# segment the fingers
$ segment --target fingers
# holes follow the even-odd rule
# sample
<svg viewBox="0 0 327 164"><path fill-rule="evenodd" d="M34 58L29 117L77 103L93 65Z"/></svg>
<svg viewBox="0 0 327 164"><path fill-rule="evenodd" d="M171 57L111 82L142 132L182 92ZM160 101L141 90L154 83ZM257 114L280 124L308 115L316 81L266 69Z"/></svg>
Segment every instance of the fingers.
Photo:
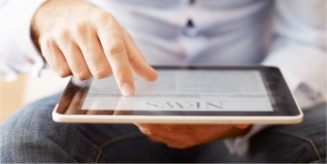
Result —
<svg viewBox="0 0 327 164"><path fill-rule="evenodd" d="M112 15L95 8L90 8L90 6L84 6L88 10L96 12L90 12L90 20L78 16L74 19L65 20L59 19L61 23L55 24L44 30L40 36L39 42L43 54L49 64L61 77L65 77L73 73L79 80L84 80L90 78L92 75L97 78L103 78L113 74L120 89L123 95L132 95L135 90L133 73L145 80L155 80L158 75L156 71L147 64L143 56L135 44L131 36L120 26ZM46 38L44 34L51 37Z"/></svg>
<svg viewBox="0 0 327 164"><path fill-rule="evenodd" d="M51 68L61 77L66 77L72 74L64 56L54 40L46 38L44 39L40 39L40 45L41 51L44 57L47 61Z"/></svg>
<svg viewBox="0 0 327 164"><path fill-rule="evenodd" d="M172 132L185 134L192 138L193 144L198 143L196 144L207 142L211 140L220 138L227 133L229 133L228 131L233 128L233 125L225 124L227 125L203 124L161 124L163 125L158 125Z"/></svg>
<svg viewBox="0 0 327 164"><path fill-rule="evenodd" d="M158 76L157 72L150 66L149 66L144 57L141 53L139 49L137 47L133 39L129 33L123 28L121 28L122 35L125 43L128 55L129 61L132 67L135 74L139 77L145 80L152 81L156 80Z"/></svg>
<svg viewBox="0 0 327 164"><path fill-rule="evenodd" d="M87 66L83 56L79 48L76 44L72 39L69 32L64 30L60 33L54 37L41 36L40 41L40 45L43 56L44 56L49 64L61 77L65 77L73 73L78 79L83 80L89 78L91 74Z"/></svg>
<svg viewBox="0 0 327 164"><path fill-rule="evenodd" d="M127 53L120 29L120 28L114 17L109 14L100 15L102 16L105 22L100 23L97 29L97 33L101 44L105 54L111 66L112 71L118 85L123 95L128 96L134 94L134 80L132 72L128 58Z"/></svg>
<svg viewBox="0 0 327 164"><path fill-rule="evenodd" d="M92 76L90 71L88 67L80 49L75 42L67 41L63 41L63 40L59 42L58 43L59 47L63 53L70 68L70 69L75 76L80 80L84 80L89 78Z"/></svg>
<svg viewBox="0 0 327 164"><path fill-rule="evenodd" d="M159 126L160 125L142 124L137 124L137 125L142 133L146 134L149 137L154 141L161 142L167 144L167 146L174 148L179 148L181 149L189 147L195 145L192 143L196 143L194 141L189 135L180 133L172 132L166 129Z"/></svg>
<svg viewBox="0 0 327 164"><path fill-rule="evenodd" d="M235 125L225 124L227 125L208 125L204 124L204 125L198 124L194 125L190 124L136 124L142 132L151 138L156 141L162 142L166 144L171 147L178 148L185 148L201 144L217 139L229 138L239 136L245 133L243 132L245 131L235 128Z"/></svg>
<svg viewBox="0 0 327 164"><path fill-rule="evenodd" d="M112 73L109 63L104 53L100 42L98 38L94 29L88 25L84 24L84 25L77 26L75 30L73 30L75 35L75 39L82 52L84 58L89 69L94 77L99 79L104 78L111 75Z"/></svg>
<svg viewBox="0 0 327 164"><path fill-rule="evenodd" d="M177 132L187 134L196 134L198 132L198 128L193 128L197 126L198 125L194 125L178 124L174 124L176 125L170 124L166 124L168 125L162 124L164 125L160 125L160 126L169 131L173 132Z"/></svg>

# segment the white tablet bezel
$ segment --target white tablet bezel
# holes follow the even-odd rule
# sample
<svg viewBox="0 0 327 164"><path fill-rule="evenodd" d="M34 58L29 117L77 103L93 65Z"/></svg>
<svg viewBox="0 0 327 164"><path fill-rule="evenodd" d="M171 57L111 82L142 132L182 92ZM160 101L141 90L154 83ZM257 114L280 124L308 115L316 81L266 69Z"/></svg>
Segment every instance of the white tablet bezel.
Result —
<svg viewBox="0 0 327 164"><path fill-rule="evenodd" d="M303 113L299 107L296 101L294 100L299 111L299 115L289 116L170 116L150 115L152 116L146 115L145 116L139 115L78 115L70 114L72 115L61 114L57 112L59 102L56 106L52 114L53 120L57 122L72 123L151 123L174 124L244 124L295 124L301 122L303 118ZM264 67L262 66L248 66L251 67ZM248 67L246 66L238 66L241 67ZM291 91L290 94L294 97Z"/></svg>
<svg viewBox="0 0 327 164"><path fill-rule="evenodd" d="M67 115L59 114L55 112L58 104L52 114L54 122L71 123L127 123L125 124L132 123L143 123L166 124L293 124L300 123L303 118L303 114L300 110L300 115L296 116L238 116L226 116L222 117L218 116L128 116L120 115L122 116L102 115Z"/></svg>

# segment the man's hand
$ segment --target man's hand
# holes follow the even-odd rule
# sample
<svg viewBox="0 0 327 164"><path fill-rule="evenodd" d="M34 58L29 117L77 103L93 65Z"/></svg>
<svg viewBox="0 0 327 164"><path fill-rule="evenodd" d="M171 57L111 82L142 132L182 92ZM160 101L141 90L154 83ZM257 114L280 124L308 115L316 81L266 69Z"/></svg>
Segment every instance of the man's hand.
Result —
<svg viewBox="0 0 327 164"><path fill-rule="evenodd" d="M182 149L187 148L215 140L234 137L246 134L250 129L250 125L204 125L182 124L176 124L172 125L168 124L136 124L142 132L149 137L154 141L161 142L172 148L177 148Z"/></svg>
<svg viewBox="0 0 327 164"><path fill-rule="evenodd" d="M38 9L33 18L32 25L32 36L40 48L42 54L52 69L63 78L72 74L76 76L78 79L83 80L91 77L92 75L97 78L103 78L113 74L120 89L124 95L130 95L134 93L134 88L133 73L139 77L146 80L155 80L158 76L156 71L146 63L145 59L135 44L129 33L123 28L119 24L111 14L89 4L79 0L48 0Z"/></svg>

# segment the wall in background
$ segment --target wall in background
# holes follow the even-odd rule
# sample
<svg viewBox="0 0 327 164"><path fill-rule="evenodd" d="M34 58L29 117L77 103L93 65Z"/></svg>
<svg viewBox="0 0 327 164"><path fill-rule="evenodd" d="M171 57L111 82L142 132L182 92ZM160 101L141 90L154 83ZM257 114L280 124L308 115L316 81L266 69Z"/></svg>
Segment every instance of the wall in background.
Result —
<svg viewBox="0 0 327 164"><path fill-rule="evenodd" d="M24 89L26 76L24 75L20 75L17 80L13 82L9 83L2 80L1 81L1 90L0 105L1 103L0 110L0 123L1 123L10 115L15 111L21 106L22 98L22 92Z"/></svg>
<svg viewBox="0 0 327 164"><path fill-rule="evenodd" d="M0 114L0 124L9 116L15 111L21 107L41 98L63 91L70 78L61 78L53 73L49 68L42 70L41 77L32 77L28 75L20 75L16 81L9 83L1 80L1 94L0 101L1 105Z"/></svg>

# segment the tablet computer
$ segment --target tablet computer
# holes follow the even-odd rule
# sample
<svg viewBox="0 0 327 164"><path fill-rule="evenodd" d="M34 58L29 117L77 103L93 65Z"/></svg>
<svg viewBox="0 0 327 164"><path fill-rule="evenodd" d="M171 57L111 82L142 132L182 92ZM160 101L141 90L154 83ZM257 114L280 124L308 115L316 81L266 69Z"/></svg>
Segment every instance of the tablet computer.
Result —
<svg viewBox="0 0 327 164"><path fill-rule="evenodd" d="M121 94L113 76L99 80L94 78L82 81L72 77L61 97L52 114L55 122L79 123L163 123L174 124L178 123L189 124L227 124L242 123L251 124L255 123L268 124L287 124L298 123L302 121L303 115L285 81L279 69L275 67L257 66L156 66L159 76L156 81L150 82L135 78L135 91L134 95L125 97Z"/></svg>

